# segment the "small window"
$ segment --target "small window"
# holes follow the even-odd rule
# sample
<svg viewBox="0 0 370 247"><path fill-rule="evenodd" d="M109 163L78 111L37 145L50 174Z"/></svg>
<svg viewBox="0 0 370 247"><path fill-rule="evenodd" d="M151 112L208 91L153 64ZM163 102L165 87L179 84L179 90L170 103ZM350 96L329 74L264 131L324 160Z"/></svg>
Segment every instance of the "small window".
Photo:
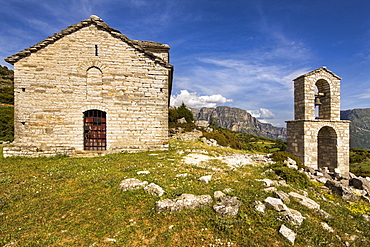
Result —
<svg viewBox="0 0 370 247"><path fill-rule="evenodd" d="M95 45L95 56L98 56L98 45Z"/></svg>

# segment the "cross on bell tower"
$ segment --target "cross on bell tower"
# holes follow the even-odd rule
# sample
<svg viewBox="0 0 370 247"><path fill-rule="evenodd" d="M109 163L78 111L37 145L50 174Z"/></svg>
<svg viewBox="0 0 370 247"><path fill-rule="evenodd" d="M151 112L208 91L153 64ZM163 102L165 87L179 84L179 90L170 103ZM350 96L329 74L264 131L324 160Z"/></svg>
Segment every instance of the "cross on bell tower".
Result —
<svg viewBox="0 0 370 247"><path fill-rule="evenodd" d="M294 80L294 121L287 121L287 133L288 151L297 156L304 165L315 169L327 167L331 171L338 168L343 175L348 174L349 170L349 121L340 120L340 82L341 78L336 75L325 67L320 68L300 76Z"/></svg>

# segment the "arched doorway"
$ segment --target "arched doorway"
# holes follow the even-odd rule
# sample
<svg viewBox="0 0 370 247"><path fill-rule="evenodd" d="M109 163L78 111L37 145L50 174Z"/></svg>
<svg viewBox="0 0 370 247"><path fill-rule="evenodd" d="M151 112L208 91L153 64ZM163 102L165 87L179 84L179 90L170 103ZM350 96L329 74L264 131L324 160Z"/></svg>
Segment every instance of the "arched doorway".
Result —
<svg viewBox="0 0 370 247"><path fill-rule="evenodd" d="M102 151L106 150L106 112L98 110L89 110L84 112L84 150Z"/></svg>
<svg viewBox="0 0 370 247"><path fill-rule="evenodd" d="M322 128L321 128L319 132L318 133L318 168L321 168L328 167L330 171L334 171L335 167L336 169L338 165L337 148L337 135L335 131L332 127L326 126Z"/></svg>

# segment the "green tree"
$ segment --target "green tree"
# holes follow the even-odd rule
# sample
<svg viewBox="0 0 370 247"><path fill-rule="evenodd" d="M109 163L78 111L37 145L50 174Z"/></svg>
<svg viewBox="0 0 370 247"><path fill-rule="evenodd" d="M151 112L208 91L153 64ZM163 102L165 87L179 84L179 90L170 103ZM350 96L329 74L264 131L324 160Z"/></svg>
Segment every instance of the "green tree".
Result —
<svg viewBox="0 0 370 247"><path fill-rule="evenodd" d="M182 103L182 105L176 108L177 115L177 117L176 121L178 119L185 118L188 124L189 123L193 123L194 119L192 112L188 109L184 103ZM176 116L176 115L174 115L172 116Z"/></svg>

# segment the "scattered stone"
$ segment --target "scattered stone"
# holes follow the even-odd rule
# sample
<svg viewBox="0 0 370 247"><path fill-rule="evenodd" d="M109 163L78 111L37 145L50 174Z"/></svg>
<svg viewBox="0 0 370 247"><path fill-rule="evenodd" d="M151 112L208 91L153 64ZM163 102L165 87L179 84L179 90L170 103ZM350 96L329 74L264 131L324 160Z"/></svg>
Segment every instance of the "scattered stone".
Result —
<svg viewBox="0 0 370 247"><path fill-rule="evenodd" d="M366 178L360 177L356 177L358 178L351 178L349 181L349 185L350 185L356 188L356 189L365 190L368 192L370 192L370 180L369 182Z"/></svg>
<svg viewBox="0 0 370 247"><path fill-rule="evenodd" d="M206 206L210 206L213 202L212 197L208 195L202 195L198 196L191 194L183 194L177 198L173 199L167 199L159 201L156 202L156 210L157 212L161 212L165 211L174 212L181 211L185 209L196 209L200 207Z"/></svg>
<svg viewBox="0 0 370 247"><path fill-rule="evenodd" d="M339 195L345 200L357 201L360 199L347 187L342 185L340 182L332 180L328 180L325 184L325 186L326 186L335 193Z"/></svg>
<svg viewBox="0 0 370 247"><path fill-rule="evenodd" d="M180 124L182 124L187 123L186 119L183 117L184 118L177 119L177 123Z"/></svg>
<svg viewBox="0 0 370 247"><path fill-rule="evenodd" d="M161 187L154 183L150 183L152 184L147 185L144 189L146 192L152 195L162 196L164 194L164 190Z"/></svg>
<svg viewBox="0 0 370 247"><path fill-rule="evenodd" d="M196 122L195 120L195 125L198 127L206 128L209 127L209 124L207 120L197 120Z"/></svg>
<svg viewBox="0 0 370 247"><path fill-rule="evenodd" d="M225 216L236 216L238 213L239 208L242 204L241 200L240 202L236 197L225 196L220 198L220 202L213 206L213 208L216 212L218 215Z"/></svg>
<svg viewBox="0 0 370 247"><path fill-rule="evenodd" d="M294 245L295 237L296 237L296 233L290 229L288 228L284 225L283 224L280 228L279 233L283 235L292 245Z"/></svg>
<svg viewBox="0 0 370 247"><path fill-rule="evenodd" d="M293 225L300 226L305 218L302 215L299 211L292 209L289 208L288 210L284 211L281 212L281 216L278 218L284 220Z"/></svg>
<svg viewBox="0 0 370 247"><path fill-rule="evenodd" d="M177 174L176 177L186 177L190 174L187 173L183 173L185 174Z"/></svg>
<svg viewBox="0 0 370 247"><path fill-rule="evenodd" d="M332 233L334 232L334 229L327 224L328 223L322 222L321 223L322 227L326 230Z"/></svg>
<svg viewBox="0 0 370 247"><path fill-rule="evenodd" d="M122 180L119 186L119 190L120 189L123 191L134 190L139 189L147 185L149 183L146 181L142 181L138 179L130 178L128 179Z"/></svg>
<svg viewBox="0 0 370 247"><path fill-rule="evenodd" d="M203 176L198 179L198 181L202 182L203 183L208 184L212 178L212 175L206 175L208 176Z"/></svg>
<svg viewBox="0 0 370 247"><path fill-rule="evenodd" d="M214 198L217 199L222 198L220 197L225 197L226 195L221 191L215 191L214 194Z"/></svg>
<svg viewBox="0 0 370 247"><path fill-rule="evenodd" d="M222 191L227 194L228 194L232 192L234 190L231 188L226 188Z"/></svg>
<svg viewBox="0 0 370 247"><path fill-rule="evenodd" d="M266 207L263 203L259 201L255 201L255 210L260 212L265 213L265 209Z"/></svg>
<svg viewBox="0 0 370 247"><path fill-rule="evenodd" d="M273 192L277 191L277 188L275 187L267 187L269 188L265 188L264 191L267 192Z"/></svg>
<svg viewBox="0 0 370 247"><path fill-rule="evenodd" d="M103 241L110 242L116 243L118 241L116 239L110 238L105 238L105 240Z"/></svg>
<svg viewBox="0 0 370 247"><path fill-rule="evenodd" d="M287 166L287 167L298 170L298 167L296 161L292 159L289 157L286 158L288 159L284 161L284 164L288 165Z"/></svg>
<svg viewBox="0 0 370 247"><path fill-rule="evenodd" d="M289 195L286 193L282 191L276 191L275 193L285 204L289 204L290 202Z"/></svg>
<svg viewBox="0 0 370 247"><path fill-rule="evenodd" d="M150 174L150 171L139 171L138 170L137 175L141 175L144 174L145 175Z"/></svg>
<svg viewBox="0 0 370 247"><path fill-rule="evenodd" d="M265 186L270 187L276 184L276 182L272 180L268 179L256 179L256 181L260 181L264 183Z"/></svg>
<svg viewBox="0 0 370 247"><path fill-rule="evenodd" d="M286 211L290 209L283 203L281 199L279 199L271 197L267 197L264 201L268 207L280 212L281 211Z"/></svg>
<svg viewBox="0 0 370 247"><path fill-rule="evenodd" d="M332 216L328 213L325 211L321 209L315 211L321 216L327 219L330 218L332 218Z"/></svg>
<svg viewBox="0 0 370 247"><path fill-rule="evenodd" d="M213 139L209 139L209 141L206 137L202 137L201 140L203 143L209 146L218 146L217 141Z"/></svg>
<svg viewBox="0 0 370 247"><path fill-rule="evenodd" d="M305 206L311 209L320 209L320 205L313 200L307 197L294 192L290 192L289 195L291 196L304 206Z"/></svg>

